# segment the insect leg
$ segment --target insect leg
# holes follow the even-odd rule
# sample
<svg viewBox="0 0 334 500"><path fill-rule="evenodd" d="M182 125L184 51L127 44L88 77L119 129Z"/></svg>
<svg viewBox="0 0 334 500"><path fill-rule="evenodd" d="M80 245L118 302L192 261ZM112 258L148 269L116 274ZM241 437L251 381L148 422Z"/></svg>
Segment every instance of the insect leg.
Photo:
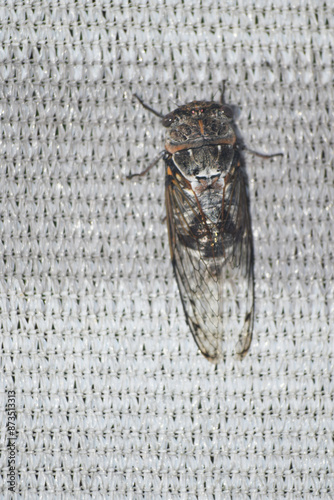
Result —
<svg viewBox="0 0 334 500"><path fill-rule="evenodd" d="M137 94L133 94L133 98L134 96L140 103L143 107L151 112L160 118L163 118L164 116L164 115L158 112L151 107L145 103L144 102Z"/></svg>
<svg viewBox="0 0 334 500"><path fill-rule="evenodd" d="M223 80L222 82L221 89L220 104L226 104L225 99L226 80Z"/></svg>
<svg viewBox="0 0 334 500"><path fill-rule="evenodd" d="M258 152L254 150L249 149L248 146L247 148L245 145L243 149L250 153L255 155L264 159L269 159L278 156L283 156L283 153L267 154Z"/></svg>
<svg viewBox="0 0 334 500"><path fill-rule="evenodd" d="M158 163L161 158L165 157L166 153L166 151L164 150L160 152L158 156L154 158L154 159L148 166L145 170L139 173L131 174L125 177L128 179L132 179L134 177L139 177L144 175L150 170Z"/></svg>

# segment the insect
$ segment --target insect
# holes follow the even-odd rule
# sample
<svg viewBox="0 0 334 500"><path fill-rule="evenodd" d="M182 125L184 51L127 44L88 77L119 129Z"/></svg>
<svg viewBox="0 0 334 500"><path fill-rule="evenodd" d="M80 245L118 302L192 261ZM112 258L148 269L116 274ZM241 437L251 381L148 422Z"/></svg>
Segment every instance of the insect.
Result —
<svg viewBox="0 0 334 500"><path fill-rule="evenodd" d="M146 104L135 94L142 106L160 118L166 130L165 147L143 172L128 177L142 176L162 159L165 163L165 195L169 241L171 258L187 322L197 345L204 356L215 365L222 357L222 345L227 331L236 329L238 336L236 350L241 359L245 356L251 344L254 319L254 290L253 243L243 150L247 150L266 159L282 154L266 155L247 149L238 133L234 118L233 108L225 104L223 87L220 102L206 101L194 101L179 107L166 115L162 115Z"/></svg>

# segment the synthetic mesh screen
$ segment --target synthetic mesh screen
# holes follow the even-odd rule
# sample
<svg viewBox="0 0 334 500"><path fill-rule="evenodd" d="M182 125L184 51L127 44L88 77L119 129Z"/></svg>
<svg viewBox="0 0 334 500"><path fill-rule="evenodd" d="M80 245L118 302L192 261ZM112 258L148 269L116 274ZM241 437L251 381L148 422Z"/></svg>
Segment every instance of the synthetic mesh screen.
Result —
<svg viewBox="0 0 334 500"><path fill-rule="evenodd" d="M14 490L23 498L330 498L333 494L334 409L333 394L333 178L333 80L334 12L330 1L184 1L44 1L38 2L6 1L0 8L0 191L1 459L1 497L10 498L8 458L15 454ZM255 253L256 303L254 336L250 351L242 362L228 355L216 369L198 353L185 319L170 261L164 206L164 171L162 162L144 178L127 181L125 175L143 170L163 148L163 130L159 120L131 98L134 91L159 112L166 112L194 99L218 99L221 81L227 80L226 100L240 107L238 126L250 148L269 153L282 151L285 157L266 160L247 154ZM15 391L17 439L12 450L9 445L9 391Z"/></svg>

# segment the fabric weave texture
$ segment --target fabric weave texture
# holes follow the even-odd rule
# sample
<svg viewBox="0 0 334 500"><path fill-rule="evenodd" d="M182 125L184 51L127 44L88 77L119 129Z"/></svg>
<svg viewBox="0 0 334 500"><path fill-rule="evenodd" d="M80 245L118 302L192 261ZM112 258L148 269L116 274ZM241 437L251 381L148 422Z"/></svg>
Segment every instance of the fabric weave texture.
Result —
<svg viewBox="0 0 334 500"><path fill-rule="evenodd" d="M8 436L6 404L9 390L16 391L16 494L23 498L292 498L332 498L334 487L334 417L333 196L334 8L327 1L202 1L45 1L8 1L0 7L0 256L0 306L1 342L0 409L1 424L0 497L11 498L8 486ZM170 260L165 218L163 161L141 179L125 180L128 174L142 171L163 148L164 129L158 119L132 98L134 92L157 111L165 113L193 99L218 100L222 81L226 79L226 101L239 109L238 126L248 147L266 153L283 152L284 156L269 160L246 154L255 254L255 331L249 354L241 361L228 354L216 368L200 355L187 327Z"/></svg>

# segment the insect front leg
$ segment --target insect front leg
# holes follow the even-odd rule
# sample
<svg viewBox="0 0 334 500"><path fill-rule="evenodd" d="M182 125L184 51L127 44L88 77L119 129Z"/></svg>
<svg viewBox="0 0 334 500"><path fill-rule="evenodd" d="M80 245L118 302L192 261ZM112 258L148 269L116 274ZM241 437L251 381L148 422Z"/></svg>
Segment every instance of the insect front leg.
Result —
<svg viewBox="0 0 334 500"><path fill-rule="evenodd" d="M147 168L143 171L139 173L131 174L126 177L127 179L131 179L134 177L139 177L144 175L150 170L158 163L160 159L164 158L165 159L170 156L165 150L164 150L159 153L157 157L154 158L152 162L150 162ZM133 98L134 96L140 103L143 107L151 112L160 118L164 118L164 115L158 112L145 103L144 102L137 94L133 94Z"/></svg>
<svg viewBox="0 0 334 500"><path fill-rule="evenodd" d="M159 153L159 154L148 166L145 170L139 173L131 174L125 177L128 179L132 179L134 177L140 177L144 175L156 165L162 158L166 159L166 156L169 157L169 154L164 150Z"/></svg>
<svg viewBox="0 0 334 500"><path fill-rule="evenodd" d="M145 103L144 102L137 94L133 94L133 97L135 97L145 109L146 109L160 118L164 118L164 115L158 112L151 107Z"/></svg>
<svg viewBox="0 0 334 500"><path fill-rule="evenodd" d="M280 153L269 154L258 152L249 148L246 146L244 146L243 149L244 150L259 157L265 159L269 159L278 156L283 156L283 153L280 152Z"/></svg>
<svg viewBox="0 0 334 500"><path fill-rule="evenodd" d="M225 97L226 84L226 80L225 79L222 81L221 88L220 103L222 104L226 104Z"/></svg>

